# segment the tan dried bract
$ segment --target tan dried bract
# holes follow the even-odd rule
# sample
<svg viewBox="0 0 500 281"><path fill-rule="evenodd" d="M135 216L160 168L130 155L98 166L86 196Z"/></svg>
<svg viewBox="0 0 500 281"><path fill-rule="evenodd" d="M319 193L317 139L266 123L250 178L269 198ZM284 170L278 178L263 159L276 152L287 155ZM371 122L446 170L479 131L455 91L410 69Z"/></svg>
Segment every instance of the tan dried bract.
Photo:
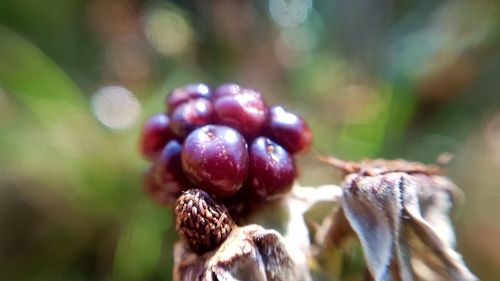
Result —
<svg viewBox="0 0 500 281"><path fill-rule="evenodd" d="M458 188L445 176L439 167L401 160L368 160L357 163L347 162L333 158L326 158L325 161L342 170L345 174L342 186L343 192L341 206L336 218L336 223L332 223L328 232L330 239L339 239L339 233L347 233L344 225L337 223L343 221L348 222L353 231L359 239L362 245L368 269L375 280L478 280L468 269L460 256L455 250L455 238L449 215L454 201L460 193ZM338 244L339 240L329 244Z"/></svg>
<svg viewBox="0 0 500 281"><path fill-rule="evenodd" d="M236 227L222 244L215 250L200 255L192 250L191 247L182 240L176 243L174 255L174 281L194 281L198 280L207 281L239 280L258 281L275 281L296 280L294 273L294 263L287 250L284 241L280 234L272 230L267 230L257 225L250 225L243 227Z"/></svg>

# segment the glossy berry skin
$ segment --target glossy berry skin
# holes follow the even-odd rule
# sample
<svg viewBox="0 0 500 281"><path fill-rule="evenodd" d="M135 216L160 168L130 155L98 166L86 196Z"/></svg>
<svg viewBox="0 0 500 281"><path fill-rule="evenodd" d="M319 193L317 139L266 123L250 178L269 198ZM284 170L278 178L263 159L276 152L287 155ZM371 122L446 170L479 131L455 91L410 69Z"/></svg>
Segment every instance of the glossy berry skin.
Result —
<svg viewBox="0 0 500 281"><path fill-rule="evenodd" d="M192 131L197 128L210 123L212 121L213 113L213 108L212 103L208 100L200 98L196 99L193 99L181 104L176 107L171 116L171 122L170 126L172 131L178 138L183 139Z"/></svg>
<svg viewBox="0 0 500 281"><path fill-rule="evenodd" d="M269 119L265 131L265 135L281 145L290 153L294 154L306 151L310 148L312 141L312 133L306 122L300 117L294 114L288 112L280 106L270 108Z"/></svg>
<svg viewBox="0 0 500 281"><path fill-rule="evenodd" d="M186 139L183 145L182 152L182 166L187 176L196 186L215 196L220 199L228 197L236 193L241 187L247 175L248 169L248 158L247 145L243 137L235 130L226 126L208 125L193 131Z"/></svg>
<svg viewBox="0 0 500 281"><path fill-rule="evenodd" d="M172 195L173 201L169 201L168 203L173 203L176 197L181 194L181 191L186 190L192 187L183 171L181 161L181 157L182 145L175 140L171 140L164 148L153 165L153 173L154 179L159 188L167 194Z"/></svg>
<svg viewBox="0 0 500 281"><path fill-rule="evenodd" d="M158 155L168 141L174 138L172 131L170 129L170 121L169 117L165 114L157 114L152 116L148 119L144 125L142 133L140 139L140 150L142 155L145 159L152 160Z"/></svg>
<svg viewBox="0 0 500 281"><path fill-rule="evenodd" d="M291 189L296 177L296 171L293 159L287 151L282 147L268 138L264 137L259 137L254 140L249 149L249 175L247 181L252 194L258 199L262 200L266 200L272 199L287 192Z"/></svg>
<svg viewBox="0 0 500 281"><path fill-rule="evenodd" d="M219 124L227 125L237 130L246 138L250 140L256 137L262 130L267 119L268 109L261 96L259 93L248 89L242 89L239 93L232 95L229 94L217 97L214 101L215 121Z"/></svg>
<svg viewBox="0 0 500 281"><path fill-rule="evenodd" d="M225 83L216 88L214 92L213 93L213 99L216 99L223 96L230 95L236 95L240 93L242 89L238 84L230 83Z"/></svg>
<svg viewBox="0 0 500 281"><path fill-rule="evenodd" d="M211 91L209 87L205 84L198 83L200 84L191 84L184 87L173 90L169 95L167 99L167 108L169 113L172 113L177 106L190 100L194 99L203 98L209 100L211 99Z"/></svg>

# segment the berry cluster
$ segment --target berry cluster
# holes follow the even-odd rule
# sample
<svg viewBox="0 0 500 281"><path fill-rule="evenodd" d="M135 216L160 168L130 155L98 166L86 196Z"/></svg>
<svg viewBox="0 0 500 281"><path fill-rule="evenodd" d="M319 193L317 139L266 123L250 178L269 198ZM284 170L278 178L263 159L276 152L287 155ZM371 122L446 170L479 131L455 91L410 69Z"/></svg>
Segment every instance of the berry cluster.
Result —
<svg viewBox="0 0 500 281"><path fill-rule="evenodd" d="M166 99L167 113L155 114L145 123L141 137L141 151L144 157L153 162L145 177L145 189L157 201L163 204L172 204L182 191L194 188L200 188L219 199L248 198L263 200L274 198L289 191L297 175L293 155L308 150L312 141L312 134L306 122L300 117L287 111L280 106L268 107L259 92L233 84L224 84L212 91L206 84L193 84L174 90Z"/></svg>

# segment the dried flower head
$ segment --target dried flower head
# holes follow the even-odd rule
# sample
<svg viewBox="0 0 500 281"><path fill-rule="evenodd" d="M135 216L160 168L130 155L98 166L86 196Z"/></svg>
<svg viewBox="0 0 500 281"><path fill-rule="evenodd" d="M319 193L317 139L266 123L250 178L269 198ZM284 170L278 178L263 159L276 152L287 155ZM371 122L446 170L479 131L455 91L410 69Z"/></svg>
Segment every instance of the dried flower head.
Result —
<svg viewBox="0 0 500 281"><path fill-rule="evenodd" d="M175 208L176 222L176 228L181 237L185 239L195 252L202 253L214 249L224 241L230 233L234 226L234 222L230 216L226 207L213 199L204 191L197 189L191 189L186 191L177 199Z"/></svg>

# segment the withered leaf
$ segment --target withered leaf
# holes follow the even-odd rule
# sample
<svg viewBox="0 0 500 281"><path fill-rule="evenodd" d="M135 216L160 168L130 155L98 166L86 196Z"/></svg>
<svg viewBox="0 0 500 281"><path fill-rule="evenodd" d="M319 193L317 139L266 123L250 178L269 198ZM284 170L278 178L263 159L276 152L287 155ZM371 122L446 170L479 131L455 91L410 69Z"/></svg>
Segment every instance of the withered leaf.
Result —
<svg viewBox="0 0 500 281"><path fill-rule="evenodd" d="M394 173L393 175L375 176L362 176L355 174L349 175L345 182L342 204L343 209L347 218L360 240L365 254L368 268L376 280L393 280L394 271L398 271L396 274L403 280L412 280L412 276L411 269L403 259L400 249L400 241L402 209L400 190L397 188L400 177L400 173ZM400 270L394 269L393 263L398 266Z"/></svg>
<svg viewBox="0 0 500 281"><path fill-rule="evenodd" d="M460 254L454 250L455 238L451 223L448 218L448 214L451 208L451 203L447 190L455 186L449 180L443 177L432 176L427 179L427 184L432 183L434 188L433 193L428 193L427 185L420 185L420 196L418 195L419 190L409 186L421 183L425 179L413 177L402 183L402 187L406 190L404 200L405 213L408 214L410 224L418 236L422 241L433 253L442 262L443 268L449 276L455 280L478 280L467 268ZM419 204L419 200L422 201L422 196L434 203ZM423 261L425 258L425 253L421 251L416 253ZM434 273L440 275L438 271ZM417 182L411 182L412 180ZM425 214L425 217L421 214Z"/></svg>
<svg viewBox="0 0 500 281"><path fill-rule="evenodd" d="M449 217L449 213L454 199L459 192L457 187L443 175L438 167L397 160L369 160L358 163L346 162L332 158L326 161L343 170L346 174L342 186L343 190L342 207L346 217L360 241L363 248L368 269L375 280L413 280L417 278L428 280L432 279L428 273L433 270L432 276L441 280L478 280L468 269L460 256L454 249L454 234ZM415 270L414 264L426 264L429 271ZM416 236L425 247L417 247L416 239L409 239Z"/></svg>

